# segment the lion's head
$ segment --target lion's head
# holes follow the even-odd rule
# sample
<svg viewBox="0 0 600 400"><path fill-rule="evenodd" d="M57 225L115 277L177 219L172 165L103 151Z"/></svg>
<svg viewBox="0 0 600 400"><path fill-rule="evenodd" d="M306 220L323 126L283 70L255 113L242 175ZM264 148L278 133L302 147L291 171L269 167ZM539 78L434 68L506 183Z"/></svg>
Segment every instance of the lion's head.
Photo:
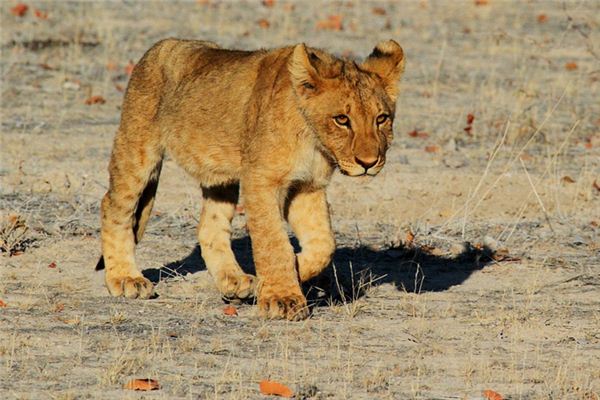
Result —
<svg viewBox="0 0 600 400"><path fill-rule="evenodd" d="M325 152L336 162L342 173L352 176L367 175L376 175L384 165L386 152L393 137L393 123L397 93L397 85L404 68L404 57L402 47L392 39L378 44L362 64L347 60L341 60L317 49L308 48L302 43L295 47L289 63L289 69L299 107L308 125L318 136Z"/></svg>

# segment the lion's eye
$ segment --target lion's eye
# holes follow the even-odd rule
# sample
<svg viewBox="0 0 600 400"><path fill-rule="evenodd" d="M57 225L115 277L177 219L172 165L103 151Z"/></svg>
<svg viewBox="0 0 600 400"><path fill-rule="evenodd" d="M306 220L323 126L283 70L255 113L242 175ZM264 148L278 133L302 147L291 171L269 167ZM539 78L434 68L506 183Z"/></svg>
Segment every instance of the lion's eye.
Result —
<svg viewBox="0 0 600 400"><path fill-rule="evenodd" d="M376 122L379 126L380 125L386 122L389 118L390 117L386 114L381 114L376 118Z"/></svg>
<svg viewBox="0 0 600 400"><path fill-rule="evenodd" d="M334 117L334 120L338 125L348 127L350 126L350 120L348 116L341 114Z"/></svg>

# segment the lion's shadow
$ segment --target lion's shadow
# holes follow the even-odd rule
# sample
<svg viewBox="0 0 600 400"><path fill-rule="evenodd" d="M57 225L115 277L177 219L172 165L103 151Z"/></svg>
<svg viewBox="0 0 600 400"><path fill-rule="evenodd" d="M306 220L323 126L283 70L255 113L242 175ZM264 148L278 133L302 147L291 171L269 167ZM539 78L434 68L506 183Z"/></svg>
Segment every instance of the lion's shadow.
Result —
<svg viewBox="0 0 600 400"><path fill-rule="evenodd" d="M391 282L398 290L415 293L444 291L465 281L473 272L480 270L493 261L491 249L485 248L476 248L467 244L459 255L435 255L428 247L411 246L380 250L374 250L366 246L350 247L340 247L335 252L332 265L318 278L306 284L304 288L308 298L313 304L341 300L350 302L363 296L368 288ZM147 269L143 271L144 276L154 283L207 270L201 255L201 248L197 245L189 255L177 261L171 262L160 268ZM232 247L239 263L246 273L255 274L250 239L246 236L232 241ZM296 251L300 250L296 239L291 239Z"/></svg>

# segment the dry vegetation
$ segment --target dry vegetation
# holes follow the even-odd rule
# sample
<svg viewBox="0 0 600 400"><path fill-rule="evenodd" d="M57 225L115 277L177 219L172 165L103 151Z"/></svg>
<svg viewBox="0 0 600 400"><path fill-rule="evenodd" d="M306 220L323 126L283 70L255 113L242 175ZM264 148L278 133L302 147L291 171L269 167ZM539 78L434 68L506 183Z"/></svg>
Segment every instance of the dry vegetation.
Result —
<svg viewBox="0 0 600 400"><path fill-rule="evenodd" d="M282 2L102 2L31 2L23 17L10 12L17 2L0 2L2 94L0 188L0 397L13 399L138 398L261 398L258 382L268 378L288 385L301 398L477 399L490 388L512 399L599 399L600 389L600 261L599 252L600 186L600 5L594 1L526 1ZM106 168L129 66L154 42L168 36L210 39L230 48L274 47L302 41L348 56L364 57L378 40L393 37L404 46L408 64L397 111L396 138L385 170L375 179L335 178L329 190L339 248L329 278L308 289L314 307L311 319L298 323L259 320L250 304L237 305L238 316L229 316L203 266L195 241L195 226L201 205L199 189L171 160L165 163L155 213L137 257L157 286L158 298L147 302L110 298L93 267L99 254L98 205L107 183ZM235 250L245 267L252 268L243 214L235 218ZM162 388L142 395L121 388L132 378L156 378Z"/></svg>

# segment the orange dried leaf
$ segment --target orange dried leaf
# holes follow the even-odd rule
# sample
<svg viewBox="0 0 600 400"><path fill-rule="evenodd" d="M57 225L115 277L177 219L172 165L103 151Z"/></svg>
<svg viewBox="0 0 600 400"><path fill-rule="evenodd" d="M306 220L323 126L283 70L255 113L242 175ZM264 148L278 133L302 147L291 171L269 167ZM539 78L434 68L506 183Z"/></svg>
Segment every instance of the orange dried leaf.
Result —
<svg viewBox="0 0 600 400"><path fill-rule="evenodd" d="M408 133L409 136L415 138L425 138L429 137L429 135L428 133L423 131L419 131L415 129L415 130L412 131Z"/></svg>
<svg viewBox="0 0 600 400"><path fill-rule="evenodd" d="M266 395L273 395L282 397L291 398L293 394L292 390L288 387L280 383L273 381L263 380L259 383L259 387L261 394Z"/></svg>
<svg viewBox="0 0 600 400"><path fill-rule="evenodd" d="M130 390L143 391L149 391L156 390L160 389L160 385L157 380L145 378L146 379L135 379L131 380L124 385L124 389Z"/></svg>
<svg viewBox="0 0 600 400"><path fill-rule="evenodd" d="M23 17L27 12L29 8L26 4L22 3L19 3L12 8L10 10L12 14L19 17Z"/></svg>
<svg viewBox="0 0 600 400"><path fill-rule="evenodd" d="M594 180L593 185L594 188L598 191L600 191L600 185L596 182L598 181Z"/></svg>
<svg viewBox="0 0 600 400"><path fill-rule="evenodd" d="M54 308L54 312L61 312L63 311L65 307L63 303L57 303Z"/></svg>
<svg viewBox="0 0 600 400"><path fill-rule="evenodd" d="M548 21L548 18L546 14L539 14L537 17L538 24L539 23L544 23Z"/></svg>
<svg viewBox="0 0 600 400"><path fill-rule="evenodd" d="M52 262L48 265L48 269L49 268L53 269L57 267L56 261L55 263L54 261Z"/></svg>
<svg viewBox="0 0 600 400"><path fill-rule="evenodd" d="M407 245L411 245L413 242L415 237L414 233L410 230L406 232L405 244Z"/></svg>
<svg viewBox="0 0 600 400"><path fill-rule="evenodd" d="M7 305L3 300L0 300L0 308L4 308L8 306Z"/></svg>
<svg viewBox="0 0 600 400"><path fill-rule="evenodd" d="M569 71L572 71L577 69L578 67L577 63L573 62L569 62L565 64L565 69Z"/></svg>
<svg viewBox="0 0 600 400"><path fill-rule="evenodd" d="M266 29L270 27L270 22L266 19L263 18L263 19L258 20L257 22L260 28L261 27L262 29Z"/></svg>
<svg viewBox="0 0 600 400"><path fill-rule="evenodd" d="M41 68L45 70L54 70L54 68L46 63L42 63L38 64L40 68Z"/></svg>
<svg viewBox="0 0 600 400"><path fill-rule="evenodd" d="M565 183L575 183L576 181L572 178L569 176L563 176L561 179L562 182Z"/></svg>
<svg viewBox="0 0 600 400"><path fill-rule="evenodd" d="M34 15L39 19L45 20L48 19L48 12L37 9L34 10Z"/></svg>
<svg viewBox="0 0 600 400"><path fill-rule="evenodd" d="M529 153L525 152L519 157L522 161L531 161L533 158Z"/></svg>
<svg viewBox="0 0 600 400"><path fill-rule="evenodd" d="M484 390L483 392L483 396L488 400L503 400L503 396L500 394L492 390Z"/></svg>
<svg viewBox="0 0 600 400"><path fill-rule="evenodd" d="M231 305L227 305L229 306L225 306L223 310L223 313L228 316L237 316L238 314L236 307Z"/></svg>
<svg viewBox="0 0 600 400"><path fill-rule="evenodd" d="M425 147L425 151L429 153L436 153L440 151L440 147L436 145L429 145Z"/></svg>
<svg viewBox="0 0 600 400"><path fill-rule="evenodd" d="M273 7L275 3L275 0L263 0L262 2L263 6L268 7Z"/></svg>
<svg viewBox="0 0 600 400"><path fill-rule="evenodd" d="M128 64L125 67L125 71L128 76L131 76L133 72L135 66L135 62L134 64L133 61L130 60Z"/></svg>
<svg viewBox="0 0 600 400"><path fill-rule="evenodd" d="M469 125L473 123L475 119L475 116L473 114L469 113L467 116L467 124L469 124Z"/></svg>
<svg viewBox="0 0 600 400"><path fill-rule="evenodd" d="M382 16L387 14L387 12L385 8L381 7L373 7L372 10L373 14L377 15L381 15Z"/></svg>
<svg viewBox="0 0 600 400"><path fill-rule="evenodd" d="M488 5L489 1L487 0L475 0L474 2L476 6L479 6Z"/></svg>
<svg viewBox="0 0 600 400"><path fill-rule="evenodd" d="M101 96L97 95L93 96L92 96L85 100L85 104L87 105L98 104L103 104L107 101Z"/></svg>
<svg viewBox="0 0 600 400"><path fill-rule="evenodd" d="M330 15L326 20L322 20L318 21L316 26L318 30L326 30L339 31L343 30L342 17L341 15Z"/></svg>

